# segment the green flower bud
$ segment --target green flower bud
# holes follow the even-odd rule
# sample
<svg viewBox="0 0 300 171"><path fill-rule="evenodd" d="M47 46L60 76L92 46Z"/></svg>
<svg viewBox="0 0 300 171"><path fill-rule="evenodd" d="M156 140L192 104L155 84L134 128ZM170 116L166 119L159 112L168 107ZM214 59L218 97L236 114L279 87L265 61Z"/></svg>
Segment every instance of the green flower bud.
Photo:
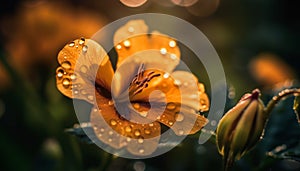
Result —
<svg viewBox="0 0 300 171"><path fill-rule="evenodd" d="M217 146L220 154L224 156L226 166L232 164L234 160L238 160L258 142L263 133L267 117L264 110L264 106L263 102L259 99L260 93L259 89L255 89L252 93L245 94L237 104L237 105L227 112L219 122L216 134L217 138Z"/></svg>

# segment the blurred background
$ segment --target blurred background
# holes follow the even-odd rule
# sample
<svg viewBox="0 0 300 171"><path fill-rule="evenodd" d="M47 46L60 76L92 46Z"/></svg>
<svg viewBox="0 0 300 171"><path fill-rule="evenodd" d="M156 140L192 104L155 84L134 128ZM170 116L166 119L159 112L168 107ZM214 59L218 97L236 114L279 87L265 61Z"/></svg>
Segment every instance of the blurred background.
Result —
<svg viewBox="0 0 300 171"><path fill-rule="evenodd" d="M244 93L249 92L256 88L261 89L265 103L280 90L291 87L299 87L300 64L298 60L300 56L299 46L300 26L297 1L275 0L170 0L63 0L2 0L0 8L0 147L0 170L40 170L47 171L58 170L87 171L106 170L122 170L149 171L172 170L176 171L189 170L222 170L222 158L219 154L213 140L201 145L197 143L199 135L191 136L184 140L181 145L161 156L144 160L133 160L113 157L94 145L84 141L80 137L69 134L64 130L71 127L78 122L71 101L56 90L55 81L55 70L58 65L56 58L59 51L71 40L81 37L90 37L105 25L118 19L129 15L148 12L169 14L184 19L198 28L205 34L217 51L224 66L228 84L228 100L226 111L232 107ZM292 109L294 99L290 98L278 104L277 108L273 111L265 133L265 138L249 153L234 165L233 170L300 170L299 158L300 152L300 130ZM208 84L206 79L201 77L201 70L192 70L204 84ZM197 63L193 63L193 58L186 58L187 63L191 63L191 68L197 68Z"/></svg>

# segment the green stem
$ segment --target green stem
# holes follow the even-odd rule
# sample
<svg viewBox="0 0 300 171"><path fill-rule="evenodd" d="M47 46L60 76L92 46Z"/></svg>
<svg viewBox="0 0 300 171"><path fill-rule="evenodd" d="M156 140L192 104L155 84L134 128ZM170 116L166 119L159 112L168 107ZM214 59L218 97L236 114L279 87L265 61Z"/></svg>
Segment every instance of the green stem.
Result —
<svg viewBox="0 0 300 171"><path fill-rule="evenodd" d="M300 88L296 88L294 89L288 89L282 90L282 91L278 93L278 95L273 97L272 100L270 100L268 104L265 109L264 109L267 115L269 115L277 103L284 98L288 96L294 95L292 96L300 95Z"/></svg>

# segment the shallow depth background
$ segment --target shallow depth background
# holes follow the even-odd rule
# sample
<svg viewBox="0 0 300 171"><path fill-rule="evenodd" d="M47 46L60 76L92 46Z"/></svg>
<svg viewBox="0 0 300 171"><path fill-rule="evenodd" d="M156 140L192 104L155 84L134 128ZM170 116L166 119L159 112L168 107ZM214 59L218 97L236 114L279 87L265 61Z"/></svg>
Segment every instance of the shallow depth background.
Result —
<svg viewBox="0 0 300 171"><path fill-rule="evenodd" d="M62 2L58 0L49 1L27 0L3 0L0 7L0 146L0 170L79 170L124 170L149 171L172 170L178 171L187 170L222 170L222 158L218 153L213 140L201 145L197 143L198 135L188 137L180 146L161 156L144 160L132 160L120 158L113 158L96 146L83 141L78 137L66 133L65 129L70 128L78 122L72 106L72 101L57 91L55 84L55 70L57 66L56 56L61 48L71 40L81 37L90 37L106 24L129 15L148 12L169 14L186 20L201 30L208 38L216 49L224 65L228 84L228 101L226 111L235 104L243 94L257 88L261 89L265 103L277 92L283 88L299 86L299 60L300 17L297 12L298 8L296 1L274 0L199 0L192 6L187 7L176 5L169 0L149 0L144 4L135 8L126 6L118 0L92 0L88 1L68 0ZM293 99L287 99L274 110L263 139L256 148L235 164L233 170L300 170L300 164L295 159L299 161L300 143L300 129L292 109ZM204 84L208 84L203 70L198 68L201 64L193 62L192 54L186 51L183 57L186 62ZM271 155L286 159L274 159ZM296 157L286 157L291 153ZM134 1L122 0L126 3Z"/></svg>

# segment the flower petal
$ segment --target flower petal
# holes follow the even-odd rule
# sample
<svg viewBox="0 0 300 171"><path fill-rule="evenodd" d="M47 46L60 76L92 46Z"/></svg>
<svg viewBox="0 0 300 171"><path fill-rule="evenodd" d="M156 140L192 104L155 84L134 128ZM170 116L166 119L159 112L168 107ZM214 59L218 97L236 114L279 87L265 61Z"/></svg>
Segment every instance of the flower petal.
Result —
<svg viewBox="0 0 300 171"><path fill-rule="evenodd" d="M179 58L180 56L180 51L175 40L169 37L158 32L152 32L149 36L147 26L143 20L132 20L118 30L116 32L114 36L114 44L116 48L118 54L118 58L117 67L119 67L122 62L127 58L140 51L155 49L161 51L163 55L169 53Z"/></svg>
<svg viewBox="0 0 300 171"><path fill-rule="evenodd" d="M191 73L186 71L176 71L171 74L171 75L179 87L182 99L181 100L181 104L184 105L188 106L194 109L194 110L203 112L208 110L209 108L209 102L207 94L205 93L205 89L203 84L202 83L198 83L198 79Z"/></svg>
<svg viewBox="0 0 300 171"><path fill-rule="evenodd" d="M177 55L166 53L168 54L163 54L158 50L153 49L151 50L147 50L136 53L130 57L125 60L124 61L117 69L117 70L113 79L112 88L112 93L115 98L119 98L121 96L128 96L128 92L126 91L129 87L134 78L138 73L141 66L144 66L143 69L144 70L150 69L159 71L162 73L163 71L166 75L167 74L171 73L175 67L179 64L179 58L175 56Z"/></svg>
<svg viewBox="0 0 300 171"><path fill-rule="evenodd" d="M71 98L76 98L85 100L92 101L95 88L93 80L95 80L96 84L109 90L110 90L111 81L113 76L113 70L111 64L107 55L104 49L98 44L92 40L81 38L71 42L67 45L59 52L58 57L58 61L60 65L57 69L56 72L57 87L63 94Z"/></svg>
<svg viewBox="0 0 300 171"><path fill-rule="evenodd" d="M196 111L187 106L181 105L177 103L168 103L166 109L163 114L159 117L158 121L168 126L174 131L176 135L182 135L193 134L197 132L203 127L207 124L208 120L203 116L196 113Z"/></svg>
<svg viewBox="0 0 300 171"><path fill-rule="evenodd" d="M91 123L95 133L98 139L114 148L119 149L125 146L129 152L133 154L142 156L151 154L156 150L160 137L161 130L160 129L160 123L156 122L145 124L138 124L127 120L119 115L115 109L114 106L109 99L105 98L97 93L96 92L96 97L99 110L97 110L97 107L92 110L91 115Z"/></svg>

